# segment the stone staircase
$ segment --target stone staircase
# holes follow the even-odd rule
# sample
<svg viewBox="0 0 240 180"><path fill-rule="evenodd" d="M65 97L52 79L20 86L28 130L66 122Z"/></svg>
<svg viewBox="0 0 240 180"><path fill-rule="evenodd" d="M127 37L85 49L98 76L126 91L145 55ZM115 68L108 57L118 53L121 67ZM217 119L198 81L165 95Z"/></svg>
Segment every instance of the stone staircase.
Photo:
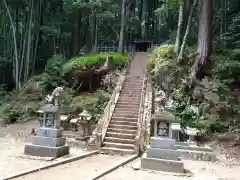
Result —
<svg viewBox="0 0 240 180"><path fill-rule="evenodd" d="M147 52L137 52L134 57L130 65L129 70L127 74L114 111L103 142L102 151L110 153L133 154L135 147L135 139L137 131L138 125L138 120L142 88L145 73L147 58Z"/></svg>

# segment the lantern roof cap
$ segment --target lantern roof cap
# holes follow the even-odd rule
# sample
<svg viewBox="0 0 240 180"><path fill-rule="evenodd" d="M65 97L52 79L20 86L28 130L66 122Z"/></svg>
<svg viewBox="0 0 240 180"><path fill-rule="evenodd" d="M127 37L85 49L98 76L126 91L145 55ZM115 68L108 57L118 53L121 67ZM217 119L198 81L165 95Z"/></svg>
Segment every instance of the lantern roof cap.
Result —
<svg viewBox="0 0 240 180"><path fill-rule="evenodd" d="M52 104L48 104L44 106L39 110L41 110L45 113L55 113L59 111L59 106L56 106Z"/></svg>
<svg viewBox="0 0 240 180"><path fill-rule="evenodd" d="M175 121L175 118L173 114L169 112L165 111L161 112L157 112L157 113L153 115L152 119L155 120L160 120L164 121L173 122Z"/></svg>

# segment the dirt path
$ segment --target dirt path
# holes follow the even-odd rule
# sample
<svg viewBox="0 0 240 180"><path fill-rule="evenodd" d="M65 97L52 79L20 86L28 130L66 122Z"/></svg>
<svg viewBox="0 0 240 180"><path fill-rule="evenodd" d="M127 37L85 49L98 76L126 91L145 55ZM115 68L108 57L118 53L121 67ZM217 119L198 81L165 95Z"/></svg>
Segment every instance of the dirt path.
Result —
<svg viewBox="0 0 240 180"><path fill-rule="evenodd" d="M94 156L85 158L74 162L63 165L46 170L20 177L13 180L26 180L24 179L31 180L44 180L48 179L59 180L65 180L69 179L74 180L89 180L100 172L106 169L107 168L111 167L126 157L120 156L111 156L103 155L99 154Z"/></svg>

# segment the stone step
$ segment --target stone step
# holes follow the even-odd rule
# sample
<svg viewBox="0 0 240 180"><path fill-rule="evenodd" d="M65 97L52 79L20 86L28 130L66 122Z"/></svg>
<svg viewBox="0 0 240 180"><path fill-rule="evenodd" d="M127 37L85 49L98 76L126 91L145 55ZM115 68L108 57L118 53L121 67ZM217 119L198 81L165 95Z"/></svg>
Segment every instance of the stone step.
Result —
<svg viewBox="0 0 240 180"><path fill-rule="evenodd" d="M139 108L135 106L136 107L127 107L121 106L123 107L117 107L116 105L115 110L116 111L139 111Z"/></svg>
<svg viewBox="0 0 240 180"><path fill-rule="evenodd" d="M104 147L116 148L123 149L134 149L134 145L132 144L127 144L117 143L113 142L115 143L111 142L105 142L103 143Z"/></svg>
<svg viewBox="0 0 240 180"><path fill-rule="evenodd" d="M123 84L126 85L130 85L139 84L139 85L143 82L143 78L139 79L129 78L127 77L125 80L127 81Z"/></svg>
<svg viewBox="0 0 240 180"><path fill-rule="evenodd" d="M170 149L165 149L155 148L151 148L150 145L147 149L146 153L148 158L153 158L162 159L173 160L178 161L180 159L181 155L179 151Z"/></svg>
<svg viewBox="0 0 240 180"><path fill-rule="evenodd" d="M141 98L141 94L138 94L134 92L130 93L121 94L119 98L121 97L122 98L127 98L136 99L140 99Z"/></svg>
<svg viewBox="0 0 240 180"><path fill-rule="evenodd" d="M119 133L107 132L106 135L106 137L108 137L120 138L125 139L134 139L135 137L135 135L133 134Z"/></svg>
<svg viewBox="0 0 240 180"><path fill-rule="evenodd" d="M142 90L142 86L138 88L133 88L133 86L123 86L121 92L126 93L136 93L140 94Z"/></svg>
<svg viewBox="0 0 240 180"><path fill-rule="evenodd" d="M126 98L136 100L140 100L141 96L141 94L131 93L132 94L128 93L130 94L120 94L119 98Z"/></svg>
<svg viewBox="0 0 240 180"><path fill-rule="evenodd" d="M135 102L139 104L140 102L140 98L124 97L119 97L119 99L117 100L122 101L131 102Z"/></svg>
<svg viewBox="0 0 240 180"><path fill-rule="evenodd" d="M137 110L131 110L133 111L129 110L122 110L116 109L118 110L114 110L114 114L118 114L123 116L128 115L138 116L139 115L139 111Z"/></svg>
<svg viewBox="0 0 240 180"><path fill-rule="evenodd" d="M139 111L122 111L116 110L118 111L114 111L112 116L116 117L116 116L121 117L125 117L128 118L126 117L133 118L137 118L139 114Z"/></svg>
<svg viewBox="0 0 240 180"><path fill-rule="evenodd" d="M111 122L108 128L116 128L130 130L137 130L137 126L121 125L111 124ZM127 132L127 134L128 134L128 133Z"/></svg>
<svg viewBox="0 0 240 180"><path fill-rule="evenodd" d="M120 154L118 155L123 155L134 154L134 150L128 149L113 148L107 147L103 147L99 150L101 150L101 152L108 154L115 155Z"/></svg>
<svg viewBox="0 0 240 180"><path fill-rule="evenodd" d="M136 122L139 120L136 118L128 118L121 116L113 116L111 120L114 121L114 120L121 121L127 121Z"/></svg>
<svg viewBox="0 0 240 180"><path fill-rule="evenodd" d="M113 142L118 143L129 144L133 144L134 142L134 140L132 139L126 139L118 138L110 137L106 137L105 140L105 142ZM136 133L136 132L137 131L133 132ZM110 130L109 128L108 130Z"/></svg>
<svg viewBox="0 0 240 180"><path fill-rule="evenodd" d="M208 152L212 152L213 151L210 147L206 147L192 146L187 146L175 145L175 148L179 149L188 150L199 151Z"/></svg>
<svg viewBox="0 0 240 180"><path fill-rule="evenodd" d="M137 91L135 90L141 91L142 89L142 82L136 83L128 82L130 83L123 84L122 89L128 88L132 88L130 89L126 89L129 91Z"/></svg>
<svg viewBox="0 0 240 180"><path fill-rule="evenodd" d="M140 104L139 106L139 103L134 104L125 102L119 102L116 104L116 108L120 108L118 107L125 108L139 108Z"/></svg>
<svg viewBox="0 0 240 180"><path fill-rule="evenodd" d="M141 161L141 168L144 169L154 170L161 171L171 172L180 173L184 173L184 163L181 161L176 161L163 159L153 158L149 158L145 155L147 154L143 154Z"/></svg>
<svg viewBox="0 0 240 180"><path fill-rule="evenodd" d="M115 109L119 109L122 110L120 109L131 110L135 110L139 111L139 105L130 104L129 102L129 106L125 106L125 104L120 103L122 104L117 104L115 107Z"/></svg>
<svg viewBox="0 0 240 180"><path fill-rule="evenodd" d="M180 153L182 158L185 159L189 160L193 160L208 161L215 162L217 161L217 157L215 153L211 152L201 151L187 150L181 149L176 150Z"/></svg>
<svg viewBox="0 0 240 180"><path fill-rule="evenodd" d="M119 121L115 120L110 122L112 123L110 124L123 125L128 125L137 126L137 121L134 122L130 121Z"/></svg>
<svg viewBox="0 0 240 180"><path fill-rule="evenodd" d="M119 98L117 102L119 104L123 104L123 103L131 105L138 105L139 108L140 105L140 100L136 101L134 100L130 101L127 99L121 99Z"/></svg>

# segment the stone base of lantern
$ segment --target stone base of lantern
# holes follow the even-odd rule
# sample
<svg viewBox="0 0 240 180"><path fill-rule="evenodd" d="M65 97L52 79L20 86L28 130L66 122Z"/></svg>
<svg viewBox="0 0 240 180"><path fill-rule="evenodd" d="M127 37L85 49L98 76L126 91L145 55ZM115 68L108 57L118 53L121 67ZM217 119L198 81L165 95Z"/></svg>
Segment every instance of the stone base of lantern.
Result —
<svg viewBox="0 0 240 180"><path fill-rule="evenodd" d="M25 145L24 154L33 156L46 157L52 157L56 158L69 154L69 146L65 145L66 146L54 147L44 146L31 144L27 144Z"/></svg>
<svg viewBox="0 0 240 180"><path fill-rule="evenodd" d="M180 154L181 153L176 150L175 149L175 140L171 139L172 138L158 137L151 137L151 141L150 145L147 149L146 153L142 156L141 163L141 168L146 169L164 171L168 171L172 172L183 173L184 171L184 163L181 161Z"/></svg>
<svg viewBox="0 0 240 180"><path fill-rule="evenodd" d="M141 161L141 168L143 169L147 169L161 171L174 172L179 173L183 173L184 171L184 163L180 161L176 160L177 161L173 160L164 159L152 158L146 156L148 156L146 152L145 154L143 154Z"/></svg>
<svg viewBox="0 0 240 180"><path fill-rule="evenodd" d="M147 155L147 157L152 158L164 159L173 160L179 160L181 156L180 152L179 152L175 150L167 149L151 148L150 145L147 149L146 153Z"/></svg>
<svg viewBox="0 0 240 180"><path fill-rule="evenodd" d="M151 147L153 148L157 148L170 149L174 149L175 144L175 140L174 140L170 138L169 138L165 137L167 138L161 137L151 137Z"/></svg>
<svg viewBox="0 0 240 180"><path fill-rule="evenodd" d="M56 138L44 137L39 136L35 136L34 138L33 136L32 143L35 145L46 146L53 147L57 147L65 145L66 139L65 137Z"/></svg>
<svg viewBox="0 0 240 180"><path fill-rule="evenodd" d="M61 129L47 128L42 127L38 129L37 130L37 136L48 137L55 138L62 137L62 131Z"/></svg>
<svg viewBox="0 0 240 180"><path fill-rule="evenodd" d="M33 137L32 142L32 144L27 144L25 145L24 154L33 156L46 157L53 157L55 158L63 156L69 154L69 146L65 145L66 139L65 137L62 137L62 132L60 129L48 128L47 128L42 127L37 130L37 135Z"/></svg>

